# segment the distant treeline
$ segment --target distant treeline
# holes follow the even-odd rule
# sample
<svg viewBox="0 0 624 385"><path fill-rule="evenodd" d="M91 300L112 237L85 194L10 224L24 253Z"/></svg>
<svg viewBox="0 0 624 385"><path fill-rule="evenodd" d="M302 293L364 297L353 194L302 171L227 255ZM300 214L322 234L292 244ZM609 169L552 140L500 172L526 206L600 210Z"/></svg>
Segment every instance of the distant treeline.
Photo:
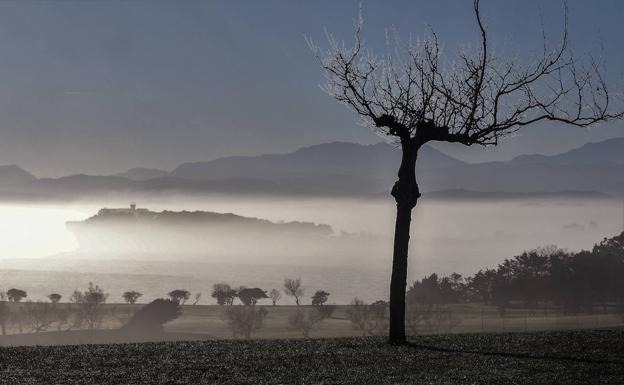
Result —
<svg viewBox="0 0 624 385"><path fill-rule="evenodd" d="M505 260L494 269L479 270L474 276L464 277L456 273L443 277L434 274L417 281L409 288L407 296L408 305L468 303L477 302L498 306L503 310L507 307L517 304L529 309L535 309L541 306L553 306L561 308L565 313L592 312L598 306L606 310L608 306L622 307L624 303L624 233L612 238L606 238L591 250L574 253L552 246L544 247L524 252L520 255Z"/></svg>

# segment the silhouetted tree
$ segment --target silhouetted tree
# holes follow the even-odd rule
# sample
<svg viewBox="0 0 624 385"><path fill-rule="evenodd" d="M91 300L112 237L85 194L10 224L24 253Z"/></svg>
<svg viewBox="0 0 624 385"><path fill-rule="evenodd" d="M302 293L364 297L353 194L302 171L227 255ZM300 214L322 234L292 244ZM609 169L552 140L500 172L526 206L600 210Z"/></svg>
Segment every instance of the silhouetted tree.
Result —
<svg viewBox="0 0 624 385"><path fill-rule="evenodd" d="M421 195L416 178L416 163L419 150L426 143L435 141L475 145L496 145L502 137L534 123L549 121L584 127L603 121L622 118L624 112L612 110L612 101L598 62L591 60L586 70L568 49L567 8L561 44L549 50L545 40L542 53L529 62L512 57L507 60L491 53L487 31L482 21L478 0L474 0L474 12L480 37L478 48L472 51L463 48L446 63L435 33L415 42L402 43L398 38L389 39L395 43L386 55L378 56L361 44L361 16L356 28L355 43L352 47L337 41L329 34L328 49L322 49L308 38L308 43L324 69L327 81L325 91L357 113L364 124L399 143L402 153L397 181L390 191L396 202L396 218L390 294L389 341L394 344L405 344L405 302L411 213Z"/></svg>
<svg viewBox="0 0 624 385"><path fill-rule="evenodd" d="M327 302L330 295L331 294L322 290L318 290L320 291L316 291L312 298L312 305L315 306L322 306Z"/></svg>
<svg viewBox="0 0 624 385"><path fill-rule="evenodd" d="M14 288L7 290L7 297L9 301L14 302L19 302L23 299L27 297L27 293L25 291L18 289Z"/></svg>
<svg viewBox="0 0 624 385"><path fill-rule="evenodd" d="M266 291L259 288L240 288L237 295L241 302L246 306L255 306L258 300L268 298Z"/></svg>
<svg viewBox="0 0 624 385"><path fill-rule="evenodd" d="M50 300L51 303L55 304L59 303L62 297L61 295L56 293L49 294L47 298Z"/></svg>
<svg viewBox="0 0 624 385"><path fill-rule="evenodd" d="M135 291L127 291L122 294L122 296L124 300L127 304L135 304L138 299L139 298L143 295L142 293Z"/></svg>
<svg viewBox="0 0 624 385"><path fill-rule="evenodd" d="M223 283L213 284L213 290L211 296L216 299L219 305L232 305L233 301L237 294L236 290L232 289L229 284Z"/></svg>
<svg viewBox="0 0 624 385"><path fill-rule="evenodd" d="M171 299L176 301L182 305L190 298L190 292L186 290L182 289L177 289L168 293L168 294Z"/></svg>
<svg viewBox="0 0 624 385"><path fill-rule="evenodd" d="M269 294L269 296L271 299L273 306L276 306L277 304L277 303L281 297L281 293L280 291L276 289L272 289Z"/></svg>
<svg viewBox="0 0 624 385"><path fill-rule="evenodd" d="M174 299L162 299L157 299L142 307L132 317L122 328L122 330L131 332L137 334L147 334L162 333L165 324L178 318L181 314L181 308L179 302Z"/></svg>
<svg viewBox="0 0 624 385"><path fill-rule="evenodd" d="M284 282L285 293L290 296L294 297L297 306L301 305L300 304L300 300L304 293L304 291L301 285L301 278L294 279L290 279L286 278Z"/></svg>

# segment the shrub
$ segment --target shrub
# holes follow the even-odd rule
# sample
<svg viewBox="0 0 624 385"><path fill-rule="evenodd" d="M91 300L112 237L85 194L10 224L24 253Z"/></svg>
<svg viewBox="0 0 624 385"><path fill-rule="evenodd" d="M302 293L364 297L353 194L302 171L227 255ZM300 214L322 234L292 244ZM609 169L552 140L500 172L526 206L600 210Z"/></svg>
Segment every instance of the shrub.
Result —
<svg viewBox="0 0 624 385"><path fill-rule="evenodd" d="M56 293L49 294L47 298L50 300L51 303L55 304L59 303L62 297L61 295Z"/></svg>
<svg viewBox="0 0 624 385"><path fill-rule="evenodd" d="M241 288L238 292L238 297L245 306L255 306L258 300L268 298L266 291L259 288Z"/></svg>
<svg viewBox="0 0 624 385"><path fill-rule="evenodd" d="M178 302L179 304L184 305L184 304L190 297L190 292L186 290L182 289L177 289L168 293L169 297L173 300Z"/></svg>
<svg viewBox="0 0 624 385"><path fill-rule="evenodd" d="M323 321L331 316L334 310L334 305L327 305L321 307L321 306L306 310L302 310L298 309L288 317L290 326L299 331L300 331L305 338L309 338L312 331L317 329Z"/></svg>
<svg viewBox="0 0 624 385"><path fill-rule="evenodd" d="M318 290L320 291L316 291L312 298L312 305L315 306L323 306L328 300L329 295L331 294L322 290Z"/></svg>
<svg viewBox="0 0 624 385"><path fill-rule="evenodd" d="M24 291L19 289L13 288L9 290L8 290L6 294L9 301L14 302L20 302L22 299L27 297L27 293Z"/></svg>
<svg viewBox="0 0 624 385"><path fill-rule="evenodd" d="M138 299L139 298L143 295L142 293L135 291L127 291L122 294L122 296L124 300L127 304L135 304Z"/></svg>
<svg viewBox="0 0 624 385"><path fill-rule="evenodd" d="M24 303L21 309L24 319L30 326L32 331L38 333L47 330L50 325L54 322L55 318L53 304L45 302L29 302Z"/></svg>
<svg viewBox="0 0 624 385"><path fill-rule="evenodd" d="M225 283L219 283L213 285L213 290L211 296L216 299L219 305L232 305L233 301L237 294L236 290L232 289L229 284Z"/></svg>
<svg viewBox="0 0 624 385"><path fill-rule="evenodd" d="M369 305L363 301L357 298L355 298L347 310L347 316L351 322L354 329L359 330L364 337L368 334L373 335L380 335L384 334L388 326L387 313L388 303L384 301L377 301Z"/></svg>
<svg viewBox="0 0 624 385"><path fill-rule="evenodd" d="M268 312L265 308L258 308L250 306L232 306L227 309L225 313L226 319L234 337L243 336L246 340L251 337L252 332L261 329L264 325L264 320Z"/></svg>
<svg viewBox="0 0 624 385"><path fill-rule="evenodd" d="M98 286L90 282L87 291L81 292L76 290L72 295L71 300L78 305L78 312L75 326L80 327L86 321L88 330L93 330L99 327L103 315L102 312L102 305L106 302L108 295Z"/></svg>
<svg viewBox="0 0 624 385"><path fill-rule="evenodd" d="M122 328L122 330L129 331L136 333L146 333L144 334L161 333L164 329L164 324L178 318L181 314L181 309L179 304L176 300L170 299L156 299L138 310Z"/></svg>

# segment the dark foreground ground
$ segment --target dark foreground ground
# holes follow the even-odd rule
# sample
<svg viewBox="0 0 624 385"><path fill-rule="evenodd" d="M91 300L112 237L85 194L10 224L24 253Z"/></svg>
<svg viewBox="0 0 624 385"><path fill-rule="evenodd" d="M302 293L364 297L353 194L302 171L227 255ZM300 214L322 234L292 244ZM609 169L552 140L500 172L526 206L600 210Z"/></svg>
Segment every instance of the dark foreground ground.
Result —
<svg viewBox="0 0 624 385"><path fill-rule="evenodd" d="M414 338L411 347L389 347L380 338L344 338L340 339L168 342L135 344L0 348L0 384L302 384L585 384L624 384L624 331L593 331L472 335L427 336Z"/></svg>

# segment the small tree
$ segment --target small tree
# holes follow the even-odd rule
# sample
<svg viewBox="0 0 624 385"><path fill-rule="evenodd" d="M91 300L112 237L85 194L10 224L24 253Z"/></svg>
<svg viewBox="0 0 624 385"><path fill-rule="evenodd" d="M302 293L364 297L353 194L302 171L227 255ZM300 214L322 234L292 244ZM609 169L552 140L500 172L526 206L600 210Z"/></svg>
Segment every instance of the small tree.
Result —
<svg viewBox="0 0 624 385"><path fill-rule="evenodd" d="M366 336L368 329L368 323L371 317L370 310L367 304L363 301L356 297L353 300L349 306L346 311L347 316L351 322L354 329L361 331L363 336Z"/></svg>
<svg viewBox="0 0 624 385"><path fill-rule="evenodd" d="M177 289L168 293L169 297L173 300L176 301L182 305L184 305L186 301L190 298L190 292L186 290L182 289Z"/></svg>
<svg viewBox="0 0 624 385"><path fill-rule="evenodd" d="M328 305L327 306L317 307L311 309L303 310L298 309L288 317L290 326L299 331L300 331L305 338L309 338L312 331L317 329L326 318L330 317L334 310L334 306Z"/></svg>
<svg viewBox="0 0 624 385"><path fill-rule="evenodd" d="M122 294L122 296L124 300L127 304L135 304L138 299L139 298L143 295L142 293L135 291L127 291Z"/></svg>
<svg viewBox="0 0 624 385"><path fill-rule="evenodd" d="M318 290L320 291L316 291L312 298L312 305L315 306L323 306L328 300L329 295L331 294L322 290Z"/></svg>
<svg viewBox="0 0 624 385"><path fill-rule="evenodd" d="M232 289L229 284L225 283L219 283L213 285L213 290L211 296L216 299L219 305L232 305L233 301L237 294L236 290Z"/></svg>
<svg viewBox="0 0 624 385"><path fill-rule="evenodd" d="M269 294L269 296L271 299L273 306L276 306L281 297L281 293L280 291L276 289L272 289Z"/></svg>
<svg viewBox="0 0 624 385"><path fill-rule="evenodd" d="M181 309L178 301L171 299L156 299L143 307L138 311L132 317L122 328L122 330L140 334L147 334L162 333L164 329L164 324L178 318L181 314Z"/></svg>
<svg viewBox="0 0 624 385"><path fill-rule="evenodd" d="M7 297L9 301L14 302L19 302L23 299L27 297L27 293L24 291L19 289L13 288L7 291Z"/></svg>
<svg viewBox="0 0 624 385"><path fill-rule="evenodd" d="M268 312L264 307L243 306L231 306L225 311L225 316L229 326L233 333L234 339L242 335L245 339L249 339L254 331L261 329L264 325L264 320Z"/></svg>
<svg viewBox="0 0 624 385"><path fill-rule="evenodd" d="M50 302L54 304L58 304L60 301L62 297L61 295L56 293L49 294L47 298L51 301Z"/></svg>
<svg viewBox="0 0 624 385"><path fill-rule="evenodd" d="M238 292L238 297L245 306L255 306L258 300L266 298L269 298L264 290L257 288L241 288Z"/></svg>
<svg viewBox="0 0 624 385"><path fill-rule="evenodd" d="M64 306L60 304L54 304L54 314L56 325L58 331L62 331L64 326L68 323L70 312L69 304Z"/></svg>
<svg viewBox="0 0 624 385"><path fill-rule="evenodd" d="M194 301L192 305L198 305L196 304L200 301L202 294L203 293L199 292L194 295Z"/></svg>
<svg viewBox="0 0 624 385"><path fill-rule="evenodd" d="M285 293L290 296L294 297L297 306L301 305L300 304L300 298L303 296L304 292L303 288L301 286L301 278L294 279L290 279L286 278L284 282Z"/></svg>
<svg viewBox="0 0 624 385"><path fill-rule="evenodd" d="M7 331L7 323L9 322L10 318L10 309L6 301L0 301L0 329L2 333L2 335L6 335Z"/></svg>
<svg viewBox="0 0 624 385"><path fill-rule="evenodd" d="M103 316L102 305L106 302L108 295L98 286L90 282L87 291L81 292L76 290L72 295L71 299L78 307L78 313L76 319L76 326L80 327L83 322L86 322L88 330L94 330L99 327Z"/></svg>
<svg viewBox="0 0 624 385"><path fill-rule="evenodd" d="M24 303L21 310L26 322L31 325L31 330L37 333L47 330L49 326L55 321L54 312L54 308L53 304L45 302L33 302L29 301Z"/></svg>

